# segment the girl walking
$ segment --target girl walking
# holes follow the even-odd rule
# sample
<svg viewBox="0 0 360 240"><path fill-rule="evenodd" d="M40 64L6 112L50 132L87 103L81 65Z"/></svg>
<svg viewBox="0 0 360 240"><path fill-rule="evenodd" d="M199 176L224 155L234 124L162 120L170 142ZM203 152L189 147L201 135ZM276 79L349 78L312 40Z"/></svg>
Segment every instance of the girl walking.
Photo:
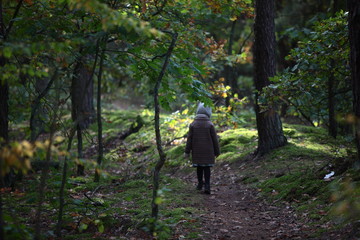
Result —
<svg viewBox="0 0 360 240"><path fill-rule="evenodd" d="M204 186L204 191L207 195L211 193L210 188L210 178L211 172L210 168L214 165L216 157L220 155L220 150L217 135L213 124L210 119L212 113L211 108L205 107L203 103L199 103L194 121L190 124L185 151L185 156L188 158L191 152L192 156L192 161L193 167L197 167L197 175L198 181L197 190L202 190Z"/></svg>

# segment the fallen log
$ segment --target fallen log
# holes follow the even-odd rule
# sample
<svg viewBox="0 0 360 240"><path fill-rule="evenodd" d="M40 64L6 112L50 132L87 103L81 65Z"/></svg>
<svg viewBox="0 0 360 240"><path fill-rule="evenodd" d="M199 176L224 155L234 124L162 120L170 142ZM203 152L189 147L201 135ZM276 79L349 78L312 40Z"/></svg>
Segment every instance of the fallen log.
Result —
<svg viewBox="0 0 360 240"><path fill-rule="evenodd" d="M135 122L134 121L128 130L121 134L119 138L122 140L126 139L128 136L139 131L143 126L144 125L144 121L140 115L138 115Z"/></svg>

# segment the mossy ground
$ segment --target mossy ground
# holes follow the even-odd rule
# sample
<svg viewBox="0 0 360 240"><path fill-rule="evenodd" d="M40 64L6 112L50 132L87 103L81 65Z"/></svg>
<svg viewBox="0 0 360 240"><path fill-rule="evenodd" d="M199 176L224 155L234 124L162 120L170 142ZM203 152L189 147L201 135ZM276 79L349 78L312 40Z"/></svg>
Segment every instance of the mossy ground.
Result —
<svg viewBox="0 0 360 240"><path fill-rule="evenodd" d="M69 177L66 186L67 192L64 219L65 239L85 239L89 238L102 239L109 237L114 229L119 228L129 232L139 230L148 231L151 224L150 212L152 192L152 169L158 159L153 122L153 114L149 111L129 111L109 110L104 112L104 138L110 147L106 147L102 168L102 178L100 183L93 183L94 164L97 155L88 153L87 166L86 176L82 177L71 176L75 171L76 165L74 160L70 161ZM298 125L284 124L284 133L288 140L288 144L255 161L249 158L257 146L257 134L253 117L228 126L217 127L222 153L217 159L217 164L231 164L236 167L236 174L239 182L259 189L264 196L275 204L284 201L291 202L303 218L311 218L315 223L328 221L334 217L328 213L333 205L334 191L343 192L350 188L342 184L342 180L346 174L355 181L359 181L358 173L346 172L335 176L333 181L323 181L324 177L336 163L352 157L355 151L352 145L344 139L335 140L329 137L324 129ZM180 228L187 239L197 238L198 234L196 228L198 223L196 203L202 198L190 190L192 188L179 179L170 176L177 170L188 174L190 162L184 159L185 135L192 120L186 113L178 112L161 116L163 141L167 155L167 161L162 173L160 196L157 200L160 204L160 218L156 227L156 238L166 239L176 235ZM5 211L9 224L7 229L9 236L21 233L24 239L32 237L33 222L37 198L37 189L39 182L39 174L33 173L24 177L23 181L18 184L18 191L14 193L9 192L4 195ZM60 170L52 169L47 184L44 216L47 220L47 231L43 232L45 237L51 237L57 219L58 195L61 178ZM140 131L131 135L122 142L115 138L129 128L139 114L145 123ZM85 147L89 149L94 148L96 141L85 137ZM354 191L347 194L354 199L359 195ZM339 194L338 199L348 199L346 194ZM96 123L87 131L96 132ZM222 118L214 114L214 124Z"/></svg>

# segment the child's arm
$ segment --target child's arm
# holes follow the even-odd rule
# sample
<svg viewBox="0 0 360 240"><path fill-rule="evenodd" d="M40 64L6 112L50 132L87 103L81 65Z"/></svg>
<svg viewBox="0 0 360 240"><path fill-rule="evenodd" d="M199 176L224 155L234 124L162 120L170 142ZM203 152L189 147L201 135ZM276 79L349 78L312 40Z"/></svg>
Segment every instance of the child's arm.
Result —
<svg viewBox="0 0 360 240"><path fill-rule="evenodd" d="M216 157L220 155L220 149L218 139L214 126L212 125L210 129L210 133L212 138L214 150L214 153Z"/></svg>
<svg viewBox="0 0 360 240"><path fill-rule="evenodd" d="M192 145L193 133L192 126L190 125L188 134L187 135L187 140L185 150L185 154L190 154L190 153L192 149Z"/></svg>

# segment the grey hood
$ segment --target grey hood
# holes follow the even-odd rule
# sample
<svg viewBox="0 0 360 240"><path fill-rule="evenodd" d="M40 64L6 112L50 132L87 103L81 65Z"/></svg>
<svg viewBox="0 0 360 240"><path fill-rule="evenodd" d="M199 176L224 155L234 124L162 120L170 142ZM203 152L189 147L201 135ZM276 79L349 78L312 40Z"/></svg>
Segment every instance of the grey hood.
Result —
<svg viewBox="0 0 360 240"><path fill-rule="evenodd" d="M202 114L206 115L210 118L211 118L212 112L211 108L209 107L205 107L203 103L199 103L196 113L197 114Z"/></svg>

